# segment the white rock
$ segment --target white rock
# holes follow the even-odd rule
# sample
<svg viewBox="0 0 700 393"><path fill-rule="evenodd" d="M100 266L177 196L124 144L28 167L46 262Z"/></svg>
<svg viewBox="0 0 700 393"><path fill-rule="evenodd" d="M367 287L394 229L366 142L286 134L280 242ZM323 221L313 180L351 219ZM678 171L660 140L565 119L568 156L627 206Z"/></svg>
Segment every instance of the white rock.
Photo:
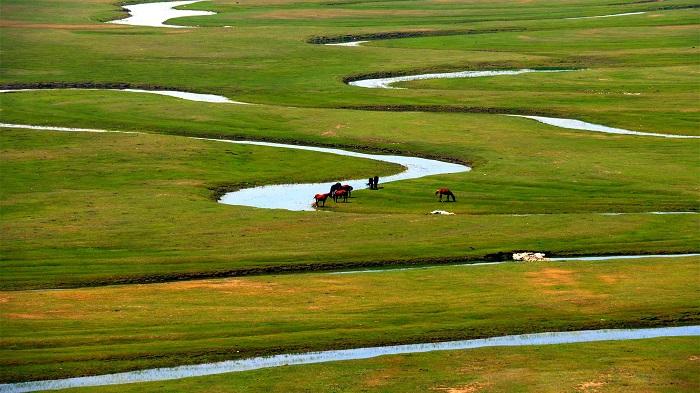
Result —
<svg viewBox="0 0 700 393"><path fill-rule="evenodd" d="M535 261L542 261L546 260L545 254L543 253L527 252L524 252L520 253L514 253L512 257L514 261L524 261L528 262Z"/></svg>
<svg viewBox="0 0 700 393"><path fill-rule="evenodd" d="M443 215L455 215L455 213L449 212L442 210L435 210L430 213L430 214Z"/></svg>

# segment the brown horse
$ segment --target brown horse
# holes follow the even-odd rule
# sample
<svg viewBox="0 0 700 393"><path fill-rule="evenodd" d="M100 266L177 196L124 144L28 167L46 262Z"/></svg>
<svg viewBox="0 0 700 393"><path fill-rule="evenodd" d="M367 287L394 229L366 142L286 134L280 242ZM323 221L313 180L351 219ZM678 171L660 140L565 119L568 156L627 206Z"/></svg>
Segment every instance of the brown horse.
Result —
<svg viewBox="0 0 700 393"><path fill-rule="evenodd" d="M339 189L334 192L332 196L335 202L337 203L339 201L337 200L343 198L343 202L347 202L349 192L343 189Z"/></svg>
<svg viewBox="0 0 700 393"><path fill-rule="evenodd" d="M447 198L446 201L449 202L452 197L452 201L456 202L456 199L454 194L447 188L440 188L435 191L435 195L439 195L440 200L442 203L442 197L444 194Z"/></svg>
<svg viewBox="0 0 700 393"><path fill-rule="evenodd" d="M353 187L347 184L343 185L342 185L340 189L346 191L348 195L348 197L351 197L353 189L354 189Z"/></svg>
<svg viewBox="0 0 700 393"><path fill-rule="evenodd" d="M317 194L314 196L315 202L315 206L325 206L325 202L330 195L330 193L326 193L324 194Z"/></svg>

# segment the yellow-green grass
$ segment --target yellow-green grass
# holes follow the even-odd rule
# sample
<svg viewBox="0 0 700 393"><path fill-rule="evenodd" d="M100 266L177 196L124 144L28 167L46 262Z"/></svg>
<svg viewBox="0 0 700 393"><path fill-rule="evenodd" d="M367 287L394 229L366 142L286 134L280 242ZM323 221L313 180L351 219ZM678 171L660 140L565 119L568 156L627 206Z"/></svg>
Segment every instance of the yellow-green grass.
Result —
<svg viewBox="0 0 700 393"><path fill-rule="evenodd" d="M589 263L457 267L345 276L310 274L47 291L26 289L166 280L280 270L459 261L510 250L541 250L564 254L697 252L699 220L695 215L661 216L648 215L600 216L597 212L698 211L698 141L615 136L558 129L530 121L489 114L391 113L333 109L344 106L432 106L431 110L463 110L551 114L635 130L697 135L697 4L689 0L611 5L609 0L448 2L442 1L359 2L331 5L326 1L206 1L187 7L217 11L218 15L180 19L177 23L203 26L197 29L165 29L108 25L100 21L125 15L113 0L5 1L0 4L3 58L1 84L48 82L120 82L226 95L231 99L271 105L246 106L201 104L157 96L111 92L42 92L2 95L1 122L114 129L197 136L225 136L341 146L461 160L473 164L474 172L389 184L379 192L359 191L349 205L331 205L332 214L275 211L218 205L211 198L211 187L327 180L396 172L395 166L316 153L222 144L161 135L73 134L2 129L1 234L1 380L6 381L40 379L201 362L283 352L489 336L532 331L687 324L698 322L698 258ZM366 73L518 68L575 67L584 71L483 79L413 82L407 90L368 90L345 85L342 78ZM545 368L555 363L573 387L611 373L607 367L579 374L581 360L547 361L567 347L549 347L538 370L512 369L490 388L557 390ZM356 49L306 44L310 37L420 29L503 31L484 34L377 41ZM624 383L693 390L692 365L648 354L641 362L640 380L617 373ZM206 379L241 385L252 391L289 387L294 376L279 384L271 370ZM400 391L473 383L453 376L446 370L393 386ZM344 390L342 382L355 378L332 373L312 387L311 377L296 378L313 390ZM430 191L447 185L458 194L458 204L438 204ZM694 340L654 341L685 358ZM651 10L645 15L571 21L560 18ZM456 216L438 217L425 215L436 207L454 211ZM430 354L418 369L444 365ZM626 342L607 347L618 359ZM548 213L543 216L511 217L511 213ZM335 378L341 382L326 389L324 383ZM593 354L607 344L591 344ZM692 384L666 386L677 379ZM489 364L492 375L502 364ZM179 391L177 382L162 385Z"/></svg>
<svg viewBox="0 0 700 393"><path fill-rule="evenodd" d="M66 390L69 392L237 392L380 392L384 393L435 392L457 393L522 392L544 393L573 392L593 393L598 392L696 392L700 387L700 357L697 349L700 344L699 338L666 338L636 341L592 343L533 347L494 348L381 357L367 360L338 362L325 364L286 367L170 381Z"/></svg>
<svg viewBox="0 0 700 393"><path fill-rule="evenodd" d="M488 266L454 267L337 275L319 273L75 289L2 292L0 307L2 318L1 381L13 381L63 377L249 357L256 355L496 336L532 332L697 324L700 316L699 291L700 257L594 262L560 262L514 263Z"/></svg>
<svg viewBox="0 0 700 393"><path fill-rule="evenodd" d="M210 188L224 185L242 186L365 177L396 172L396 166L318 153L200 141L174 136L151 135L70 133L7 129L2 132L2 197L3 259L1 280L3 288L54 287L244 274L291 268L305 270L369 265L452 262L480 258L493 253L524 249L543 250L560 254L660 253L697 251L698 215L648 215L602 216L600 212L697 210L697 191L687 188L693 184L696 157L690 143L617 137L591 138L587 135L571 134L576 143L557 142L546 134L541 137L542 149L533 157L525 151L536 148L538 138L528 137L533 131L507 132L505 128L494 138L474 127L483 137L463 135L446 124L443 137L438 126L433 131L436 140L446 140L438 149L426 143L425 151L467 159L459 144L473 140L482 164L470 173L388 183L378 192L358 191L349 204L329 204L330 214L259 209L215 204ZM439 204L431 191L446 184L458 194L458 203ZM402 114L412 132L405 134L418 141L424 120ZM439 208L455 211L457 216L437 217L425 214ZM429 115L433 117L473 118L475 125L485 115ZM541 216L513 217L511 213L549 213ZM600 154L605 144L611 153ZM587 158L600 153L592 164ZM514 125L521 121L505 118Z"/></svg>
<svg viewBox="0 0 700 393"><path fill-rule="evenodd" d="M697 9L668 9L635 16L595 20L552 20L552 2L538 2L511 8L506 2L458 5L418 2L329 6L323 3L237 4L216 1L197 3L189 8L217 10L216 16L187 18L178 22L206 26L190 30L105 25L95 21L96 15L113 12L117 7L108 0L89 2L64 1L59 10L54 3L33 3L31 14L25 2L5 1L3 17L16 26L3 29L5 52L0 80L5 83L62 81L127 82L139 85L155 85L222 94L241 101L317 107L403 104L468 107L479 110L534 112L585 119L638 130L696 134L697 108L691 76L697 73ZM574 67L587 69L575 75L555 74L491 78L438 83L435 89L395 90L365 89L343 85L343 77L376 72L397 72L521 67ZM305 43L311 36L409 30L499 29L508 27L526 31L380 41L358 48L327 47ZM587 15L599 8L602 13L626 12L630 7L602 7L604 2L578 1L556 4L561 16ZM256 14L293 12L302 18L255 18ZM405 20L385 14L393 10L417 13ZM690 1L665 2L663 7L686 7L694 4ZM360 17L343 14L359 8L371 13ZM645 83L641 96L623 95L638 92L640 78ZM659 8L654 4L636 6L634 11ZM318 17L328 12L338 12L338 18ZM80 6L86 8L72 17L67 15ZM70 27L49 25L64 20ZM446 10L456 15L453 20L443 15ZM85 30L85 23L93 23L95 28ZM22 27L22 22L40 24ZM228 25L233 28L208 27Z"/></svg>

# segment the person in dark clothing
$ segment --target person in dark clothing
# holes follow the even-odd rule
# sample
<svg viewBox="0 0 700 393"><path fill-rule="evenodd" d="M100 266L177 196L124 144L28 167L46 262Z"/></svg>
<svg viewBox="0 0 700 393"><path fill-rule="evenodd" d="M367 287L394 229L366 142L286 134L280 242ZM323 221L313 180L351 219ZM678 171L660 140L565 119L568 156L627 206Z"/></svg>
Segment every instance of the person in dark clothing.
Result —
<svg viewBox="0 0 700 393"><path fill-rule="evenodd" d="M374 180L373 178L369 178L368 181L367 185L369 188L370 189L374 189L374 188L373 184Z"/></svg>
<svg viewBox="0 0 700 393"><path fill-rule="evenodd" d="M373 185L375 190L379 189L378 188L378 184L379 178L378 176L374 176L373 181Z"/></svg>

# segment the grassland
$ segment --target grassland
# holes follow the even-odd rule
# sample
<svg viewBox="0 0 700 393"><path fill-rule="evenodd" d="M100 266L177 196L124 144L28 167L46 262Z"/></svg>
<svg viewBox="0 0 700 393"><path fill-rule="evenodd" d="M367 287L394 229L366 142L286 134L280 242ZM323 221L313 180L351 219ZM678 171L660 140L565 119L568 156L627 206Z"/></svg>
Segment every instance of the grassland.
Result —
<svg viewBox="0 0 700 393"><path fill-rule="evenodd" d="M697 348L698 338L672 338L625 342L613 342L518 348L497 348L384 357L360 361L348 361L320 365L298 366L163 382L106 387L67 390L71 392L201 392L310 392L445 392L451 393L472 392L535 392L539 393L570 392L628 392L634 390L649 392L695 392L700 386ZM298 381L307 381L302 386Z"/></svg>
<svg viewBox="0 0 700 393"><path fill-rule="evenodd" d="M7 86L53 82L125 83L223 95L255 106L207 104L145 94L65 90L0 94L0 122L135 131L142 134L86 134L0 129L0 331L0 380L15 381L62 377L297 351L476 337L548 330L698 324L698 258L592 263L454 267L341 276L317 273L268 275L367 266L431 264L474 261L515 250L541 250L560 255L698 252L700 247L698 215L650 215L652 211L699 211L700 141L619 136L560 129L499 113L543 114L650 132L698 135L698 4L684 0L616 4L601 0L530 1L516 4L506 1L205 1L187 8L217 11L218 15L175 20L198 29L164 29L103 24L124 14L113 0L1 1L0 6L3 57L0 84ZM422 355L232 375L128 388L226 391L231 383L242 391L287 390L303 379L302 391L408 391L470 386L490 390L556 391L553 374L572 389L591 381L619 391L646 385L648 389L690 391L698 387L693 338ZM327 181L395 173L399 168L388 164L316 153L193 140L183 136L266 140L437 158L469 163L473 172L390 183L380 192L358 191L349 204L330 205L330 213L277 211L215 204L215 190L285 182ZM361 89L342 82L358 75L398 75L412 72L520 68L574 68L575 72L476 79L414 81L399 90ZM373 41L358 48L329 47L307 42L320 37L383 35L389 31L416 37ZM458 203L438 204L430 191L444 185L456 192ZM563 18L639 11L648 13L617 18L568 20ZM258 277L203 281L193 279L267 273ZM437 207L455 212L453 217L426 215ZM608 212L634 213L605 217Z"/></svg>
<svg viewBox="0 0 700 393"><path fill-rule="evenodd" d="M2 292L3 346L2 381L92 374L289 352L486 337L519 333L584 329L697 324L700 317L699 292L699 257L607 262L553 262L465 267L447 267L378 273L287 275L79 289Z"/></svg>
<svg viewBox="0 0 700 393"><path fill-rule="evenodd" d="M279 183L293 177L298 181L315 181L393 173L397 168L387 165L317 153L244 146L159 135L95 134L4 130L1 136L3 156L3 244L2 287L15 289L106 284L112 282L142 282L284 270L330 269L345 266L451 262L482 259L489 254L520 249L539 249L561 254L586 254L684 252L696 250L698 219L695 215L662 216L643 214L604 216L589 213L696 210L695 192L688 192L686 185L693 182L693 172L682 173L696 159L691 143L614 138L614 142L574 135L580 142L576 149L547 149L531 159L516 145L513 151L498 140L489 144L473 143L484 157L476 172L388 184L381 192L358 191L349 204L331 204L328 209L342 214L343 229L337 229L338 216L263 210L213 204L211 188ZM459 215L452 217L433 217L425 214L441 206L429 191L445 183L458 193L460 202L446 207ZM606 145L610 148L589 167L586 158ZM485 115L429 115L435 117L478 118ZM490 141L485 132L482 136L471 135L464 140ZM437 152L465 159L457 150L441 150ZM514 217L513 213L548 213L542 216ZM643 165L654 157L660 162L656 169ZM665 181L669 172L680 173L675 182ZM674 147L665 151L658 148L660 142ZM514 134L504 129L500 135L505 139ZM304 176L295 176L304 161ZM445 130L445 143L455 134ZM553 173L545 169L556 165L560 171ZM528 148L534 148L537 139L531 138ZM686 151L687 162L682 161L680 151ZM564 172L571 178L557 182ZM543 145L554 139L545 136Z"/></svg>

